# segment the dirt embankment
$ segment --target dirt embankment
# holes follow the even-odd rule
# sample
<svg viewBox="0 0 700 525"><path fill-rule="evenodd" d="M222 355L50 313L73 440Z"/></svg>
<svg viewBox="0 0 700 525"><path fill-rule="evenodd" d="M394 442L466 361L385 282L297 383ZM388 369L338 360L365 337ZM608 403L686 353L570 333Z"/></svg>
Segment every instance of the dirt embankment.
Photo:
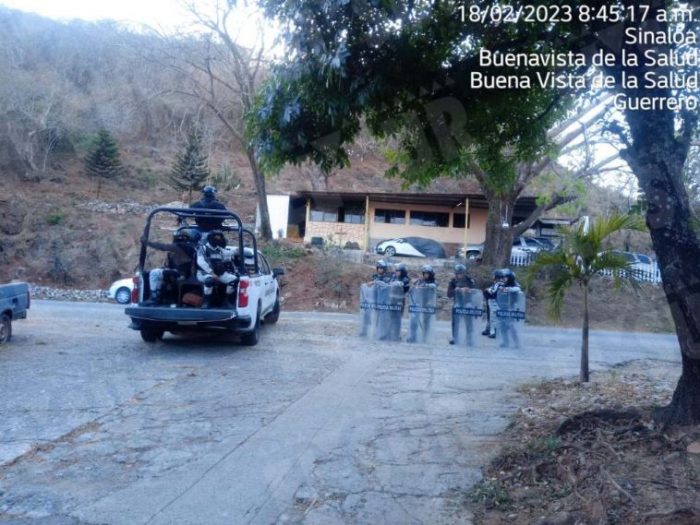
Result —
<svg viewBox="0 0 700 525"><path fill-rule="evenodd" d="M504 446L496 458L485 468L483 481L466 496L465 504L474 512L477 524L525 523L543 525L612 523L616 524L693 525L700 523L700 508L696 499L700 489L700 426L669 429L656 425L651 418L652 407L669 403L677 374L677 365L673 363L638 361L615 367L609 371L593 373L589 385L563 379L522 386L519 390L525 397L525 407L518 412L503 437Z"/></svg>

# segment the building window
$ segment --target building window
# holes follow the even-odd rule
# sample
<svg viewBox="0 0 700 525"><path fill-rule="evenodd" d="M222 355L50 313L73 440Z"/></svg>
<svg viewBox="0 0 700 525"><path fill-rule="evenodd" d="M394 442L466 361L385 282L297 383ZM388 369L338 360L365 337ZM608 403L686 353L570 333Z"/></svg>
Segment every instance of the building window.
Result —
<svg viewBox="0 0 700 525"><path fill-rule="evenodd" d="M464 229L465 225L465 213L453 213L453 228ZM467 216L467 228L470 228L470 213Z"/></svg>
<svg viewBox="0 0 700 525"><path fill-rule="evenodd" d="M449 213L416 211L410 211L410 224L415 225L438 227L449 227Z"/></svg>
<svg viewBox="0 0 700 525"><path fill-rule="evenodd" d="M364 204L347 204L343 207L339 209L339 222L345 223L356 224L365 224L365 211Z"/></svg>
<svg viewBox="0 0 700 525"><path fill-rule="evenodd" d="M405 224L405 211L403 210L379 209L375 209L375 223L396 224Z"/></svg>
<svg viewBox="0 0 700 525"><path fill-rule="evenodd" d="M338 208L336 207L327 206L315 204L310 211L310 220L314 222L338 222Z"/></svg>

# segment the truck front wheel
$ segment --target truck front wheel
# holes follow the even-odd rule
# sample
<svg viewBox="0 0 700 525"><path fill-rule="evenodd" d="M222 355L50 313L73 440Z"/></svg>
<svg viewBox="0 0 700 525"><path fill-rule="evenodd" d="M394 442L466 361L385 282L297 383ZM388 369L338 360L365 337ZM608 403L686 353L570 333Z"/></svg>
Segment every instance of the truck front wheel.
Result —
<svg viewBox="0 0 700 525"><path fill-rule="evenodd" d="M6 314L2 314L0 321L0 344L8 343L11 338L11 332L12 334L11 325L11 318Z"/></svg>

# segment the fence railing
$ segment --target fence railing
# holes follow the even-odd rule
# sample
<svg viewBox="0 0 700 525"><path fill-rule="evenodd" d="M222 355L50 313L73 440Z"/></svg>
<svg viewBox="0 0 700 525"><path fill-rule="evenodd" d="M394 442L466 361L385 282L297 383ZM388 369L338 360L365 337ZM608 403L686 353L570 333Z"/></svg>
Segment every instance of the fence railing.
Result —
<svg viewBox="0 0 700 525"><path fill-rule="evenodd" d="M662 282L660 270L656 264L652 264L650 269L633 268L630 272L637 281L648 282L656 284L660 284ZM621 277L626 277L627 272L623 270L619 270L614 272L609 270L599 271L600 275L611 277L615 274Z"/></svg>
<svg viewBox="0 0 700 525"><path fill-rule="evenodd" d="M656 263L652 263L648 268L633 268L631 271L632 276L638 281L659 284L662 282L661 277L661 273ZM536 253L512 253L510 261L511 266L516 267L521 267L530 265L533 262L537 255ZM609 270L598 272L602 275L610 277L613 277L613 272ZM626 271L616 271L618 276L625 277Z"/></svg>

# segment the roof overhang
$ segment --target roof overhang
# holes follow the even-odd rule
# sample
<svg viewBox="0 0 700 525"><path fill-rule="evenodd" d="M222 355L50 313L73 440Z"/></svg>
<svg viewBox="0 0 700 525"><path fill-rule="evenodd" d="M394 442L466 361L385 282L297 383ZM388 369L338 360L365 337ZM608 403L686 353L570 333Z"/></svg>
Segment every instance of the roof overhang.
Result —
<svg viewBox="0 0 700 525"><path fill-rule="evenodd" d="M363 201L368 197L371 202L393 204L411 204L430 205L454 208L465 205L465 200L469 199L470 208L488 209L487 201L483 194L479 194L431 193L392 193L358 192L307 191L292 193L291 197L296 198L300 197L315 200ZM516 203L516 211L532 210L537 206L535 197L520 197Z"/></svg>

